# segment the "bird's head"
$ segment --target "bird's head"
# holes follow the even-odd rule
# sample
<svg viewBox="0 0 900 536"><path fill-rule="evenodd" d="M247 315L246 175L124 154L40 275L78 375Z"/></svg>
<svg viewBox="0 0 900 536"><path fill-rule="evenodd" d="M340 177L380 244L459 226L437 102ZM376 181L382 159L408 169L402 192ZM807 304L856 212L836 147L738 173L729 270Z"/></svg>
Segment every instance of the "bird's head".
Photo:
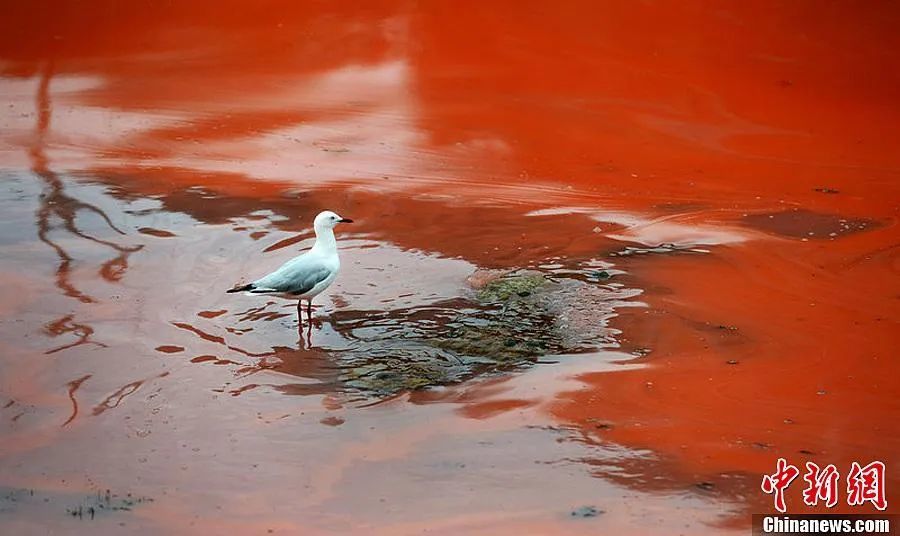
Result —
<svg viewBox="0 0 900 536"><path fill-rule="evenodd" d="M323 211L316 216L314 223L315 228L320 229L332 229L340 223L352 223L351 219L344 218L332 211Z"/></svg>

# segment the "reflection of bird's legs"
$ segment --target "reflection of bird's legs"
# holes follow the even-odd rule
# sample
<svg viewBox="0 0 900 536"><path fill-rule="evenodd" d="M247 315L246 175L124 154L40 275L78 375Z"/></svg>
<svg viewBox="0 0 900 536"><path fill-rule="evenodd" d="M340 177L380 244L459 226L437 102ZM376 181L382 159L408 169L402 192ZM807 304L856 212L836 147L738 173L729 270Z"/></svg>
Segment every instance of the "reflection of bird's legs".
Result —
<svg viewBox="0 0 900 536"><path fill-rule="evenodd" d="M306 349L307 342L304 337L304 332L303 327L301 322L298 326L298 350L302 350ZM307 337L308 340L308 334Z"/></svg>

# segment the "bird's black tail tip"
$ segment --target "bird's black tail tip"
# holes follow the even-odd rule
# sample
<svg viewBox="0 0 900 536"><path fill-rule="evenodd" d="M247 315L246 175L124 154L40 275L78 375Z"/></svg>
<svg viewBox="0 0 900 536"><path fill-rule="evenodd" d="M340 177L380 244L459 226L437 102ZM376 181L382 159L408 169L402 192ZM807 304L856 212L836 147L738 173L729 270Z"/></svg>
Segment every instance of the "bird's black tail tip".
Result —
<svg viewBox="0 0 900 536"><path fill-rule="evenodd" d="M226 290L226 293L232 293L248 291L253 289L254 288L252 284L245 284L247 285L236 286L230 289Z"/></svg>

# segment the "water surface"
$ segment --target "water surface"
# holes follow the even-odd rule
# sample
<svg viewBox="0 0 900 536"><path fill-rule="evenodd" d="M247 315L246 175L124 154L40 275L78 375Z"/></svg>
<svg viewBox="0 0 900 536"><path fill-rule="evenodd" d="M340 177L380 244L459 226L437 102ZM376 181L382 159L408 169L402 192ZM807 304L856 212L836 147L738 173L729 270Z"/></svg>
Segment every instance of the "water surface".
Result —
<svg viewBox="0 0 900 536"><path fill-rule="evenodd" d="M772 510L757 484L779 456L847 467L852 460L887 462L889 502L896 487L900 388L892 361L898 341L898 128L897 10L888 4L796 3L710 9L705 3L541 6L378 3L362 8L271 2L247 5L97 3L87 10L51 2L10 4L0 25L0 122L0 524L5 532L244 533L573 533L732 532L746 530L750 513ZM339 230L343 272L328 294L317 299L317 325L299 331L292 302L223 294L235 281L264 273L312 244L311 218L326 207L358 221ZM484 279L513 270L550 278L546 289L499 304L478 298ZM495 353L441 343L451 335L487 326L504 338ZM572 516L584 505L603 511L595 517Z"/></svg>

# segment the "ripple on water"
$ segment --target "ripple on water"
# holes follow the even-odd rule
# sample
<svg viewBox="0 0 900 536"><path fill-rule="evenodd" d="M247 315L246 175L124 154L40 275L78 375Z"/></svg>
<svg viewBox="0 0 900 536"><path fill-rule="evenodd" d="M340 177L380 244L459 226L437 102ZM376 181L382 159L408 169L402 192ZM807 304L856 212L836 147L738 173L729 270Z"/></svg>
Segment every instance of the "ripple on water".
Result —
<svg viewBox="0 0 900 536"><path fill-rule="evenodd" d="M880 222L872 219L847 217L835 214L821 213L803 209L790 210L747 215L743 219L748 226L770 233L791 238L812 239L826 239L840 237L873 229L882 226Z"/></svg>

